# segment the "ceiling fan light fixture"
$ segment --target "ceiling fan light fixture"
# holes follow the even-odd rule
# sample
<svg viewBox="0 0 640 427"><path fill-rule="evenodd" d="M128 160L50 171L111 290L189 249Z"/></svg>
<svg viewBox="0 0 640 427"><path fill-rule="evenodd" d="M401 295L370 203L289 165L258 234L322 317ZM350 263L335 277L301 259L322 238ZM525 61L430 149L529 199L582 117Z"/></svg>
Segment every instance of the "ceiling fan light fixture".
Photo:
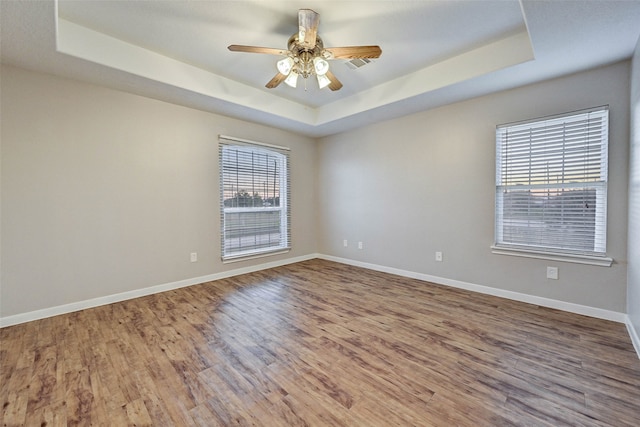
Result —
<svg viewBox="0 0 640 427"><path fill-rule="evenodd" d="M298 73L292 70L284 81L285 83L291 87L295 88L297 84L298 77Z"/></svg>
<svg viewBox="0 0 640 427"><path fill-rule="evenodd" d="M324 74L318 74L316 75L318 82L319 88L322 89L326 87L331 84L331 80Z"/></svg>
<svg viewBox="0 0 640 427"><path fill-rule="evenodd" d="M277 62L277 68L280 73L284 75L289 75L294 65L294 61L291 57L287 57Z"/></svg>
<svg viewBox="0 0 640 427"><path fill-rule="evenodd" d="M316 75L320 76L324 76L327 72L329 69L329 63L323 58L319 56L316 56L313 60L314 67Z"/></svg>
<svg viewBox="0 0 640 427"><path fill-rule="evenodd" d="M276 62L277 74L264 87L271 89L275 88L284 82L291 87L296 88L299 75L303 78L305 90L307 89L307 78L311 76L316 75L320 89L327 87L332 91L336 91L342 88L342 84L330 70L329 60L340 59L354 60L352 59L379 58L382 52L379 46L350 46L325 48L323 40L318 34L319 14L311 9L298 9L298 31L289 37L286 50L282 49L243 45L229 45L228 50L235 52L245 52L278 55L282 58Z"/></svg>

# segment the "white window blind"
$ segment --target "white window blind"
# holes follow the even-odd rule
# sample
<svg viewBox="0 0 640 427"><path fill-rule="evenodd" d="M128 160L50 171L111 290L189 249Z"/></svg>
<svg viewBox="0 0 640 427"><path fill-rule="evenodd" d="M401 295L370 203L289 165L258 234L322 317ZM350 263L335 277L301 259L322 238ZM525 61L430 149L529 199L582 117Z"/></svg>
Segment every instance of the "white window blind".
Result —
<svg viewBox="0 0 640 427"><path fill-rule="evenodd" d="M289 180L289 158L288 149L267 145L248 144L244 141L220 136L219 145L221 200L221 245L223 260L261 255L290 249Z"/></svg>
<svg viewBox="0 0 640 427"><path fill-rule="evenodd" d="M496 130L496 201L495 236L497 248L530 249L537 251L595 256L605 256L606 250L608 135L608 107L596 108L538 120L498 126Z"/></svg>

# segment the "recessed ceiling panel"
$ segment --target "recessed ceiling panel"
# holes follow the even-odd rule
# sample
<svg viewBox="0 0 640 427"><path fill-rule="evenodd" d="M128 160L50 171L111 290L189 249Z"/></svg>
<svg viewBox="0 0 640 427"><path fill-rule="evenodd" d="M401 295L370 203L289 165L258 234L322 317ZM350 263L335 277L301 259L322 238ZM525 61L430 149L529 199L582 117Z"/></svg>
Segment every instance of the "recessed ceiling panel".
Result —
<svg viewBox="0 0 640 427"><path fill-rule="evenodd" d="M432 70L466 79L478 75L478 70L491 71L523 61L522 52L533 52L527 38L518 37L523 43L512 56L512 48L480 58L478 53L502 40L527 33L518 1L463 1L455 2L375 1L365 3L358 1L332 2L310 2L288 1L158 2L59 1L58 48L61 52L192 91L197 91L251 108L265 108L268 112L313 125L330 117L341 118L363 110L373 95L375 107L437 88ZM320 14L319 34L326 46L380 45L383 51L382 56L361 69L350 68L347 60L330 60L331 70L344 85L340 91L320 90L315 79L302 79L297 88L281 85L272 90L264 87L274 74L279 56L231 52L226 47L231 44L286 48L288 38L297 31L297 12L299 8L311 8ZM478 60L477 64L465 62L467 69L462 74L446 71L446 64L471 53ZM326 105L341 106L328 115L322 112ZM415 76L422 73L432 81L423 83ZM361 98L355 109L348 108L354 98ZM303 107L305 114L291 113ZM455 79L447 78L446 84L456 83Z"/></svg>
<svg viewBox="0 0 640 427"><path fill-rule="evenodd" d="M71 78L177 104L265 124L313 136L321 136L465 99L573 73L630 58L640 35L640 1L592 1L482 0L256 1L128 1L51 0L45 1L0 1L0 56L3 64ZM310 7L321 15L318 32L327 46L380 45L383 55L360 68L349 68L347 60L330 61L331 70L344 85L339 91L319 90L316 81L299 84L297 90L284 85L268 90L264 85L275 75L277 56L231 52L226 47L233 44L286 48L288 38L297 31L297 10Z"/></svg>

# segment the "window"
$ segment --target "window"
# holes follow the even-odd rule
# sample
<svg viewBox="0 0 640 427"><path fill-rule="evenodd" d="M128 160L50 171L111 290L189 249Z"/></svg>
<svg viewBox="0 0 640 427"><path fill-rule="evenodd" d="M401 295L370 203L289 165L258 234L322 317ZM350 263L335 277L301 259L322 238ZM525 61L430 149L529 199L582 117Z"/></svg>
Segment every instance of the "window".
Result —
<svg viewBox="0 0 640 427"><path fill-rule="evenodd" d="M289 184L288 177L289 160L288 149L220 136L219 151L221 182L221 234L222 258L227 261L250 256L256 256L290 250Z"/></svg>
<svg viewBox="0 0 640 427"><path fill-rule="evenodd" d="M496 130L496 188L495 249L502 249L547 254L567 255L576 259L587 259L591 257L605 257L606 251L607 181L608 145L608 106L530 121L498 126Z"/></svg>

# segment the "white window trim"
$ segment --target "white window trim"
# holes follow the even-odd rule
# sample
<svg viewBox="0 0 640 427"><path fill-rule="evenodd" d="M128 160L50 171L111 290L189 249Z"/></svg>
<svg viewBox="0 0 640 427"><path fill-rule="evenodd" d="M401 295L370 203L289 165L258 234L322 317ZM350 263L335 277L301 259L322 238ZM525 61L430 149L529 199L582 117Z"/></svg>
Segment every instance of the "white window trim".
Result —
<svg viewBox="0 0 640 427"><path fill-rule="evenodd" d="M223 203L224 181L222 177L222 165L220 165L220 200L221 204L220 208L221 222L221 258L223 264L249 260L291 252L290 203L290 175L289 154L290 148L282 146L243 139L219 134L219 147L218 152L221 153L222 149L221 145L255 146L259 148L273 149L276 152L280 151L285 158L286 169L284 171L285 175L282 178L286 184L286 188L285 193L280 195L282 204L279 208L261 207L253 209L256 211L280 211L282 215L285 224L283 228L286 236L286 241L284 245L277 247L269 247L262 249L253 249L249 251L239 252L229 255L224 255L224 218L225 212L243 212L247 211L239 208L225 208Z"/></svg>
<svg viewBox="0 0 640 427"><path fill-rule="evenodd" d="M287 248L285 249L277 250L269 249L263 253L253 252L250 254L245 254L239 253L231 256L227 256L222 259L222 263L225 264L234 263L242 261L257 259L287 253L291 251L291 248Z"/></svg>
<svg viewBox="0 0 640 427"><path fill-rule="evenodd" d="M243 143L248 145L252 145L265 147L272 148L279 150L290 151L290 147L282 146L249 140L225 135L219 134L219 140L224 140L232 142L236 142Z"/></svg>
<svg viewBox="0 0 640 427"><path fill-rule="evenodd" d="M614 263L614 259L605 254L601 255L589 255L576 253L574 254L569 251L563 252L556 252L552 250L542 248L539 250L527 246L519 247L516 245L502 245L495 243L490 247L493 254L511 256L557 261L590 265L596 266L609 267ZM498 240L500 231L497 227L497 221L503 222L501 218L503 214L502 208L498 210L497 201L496 199L496 209L494 223L496 226L496 240ZM608 105L574 112L575 113L593 111L601 109L608 109ZM537 119L532 119L520 122L508 124L513 125L520 123L533 122ZM559 117L572 114L571 112L552 117ZM602 212L596 212L596 215L603 215ZM546 118L541 118L538 120L543 120Z"/></svg>
<svg viewBox="0 0 640 427"><path fill-rule="evenodd" d="M614 259L609 257L592 256L575 254L559 253L544 251L538 251L530 249L525 249L507 248L496 245L491 245L491 250L493 254L539 259L590 265L596 266L609 267L613 264Z"/></svg>

